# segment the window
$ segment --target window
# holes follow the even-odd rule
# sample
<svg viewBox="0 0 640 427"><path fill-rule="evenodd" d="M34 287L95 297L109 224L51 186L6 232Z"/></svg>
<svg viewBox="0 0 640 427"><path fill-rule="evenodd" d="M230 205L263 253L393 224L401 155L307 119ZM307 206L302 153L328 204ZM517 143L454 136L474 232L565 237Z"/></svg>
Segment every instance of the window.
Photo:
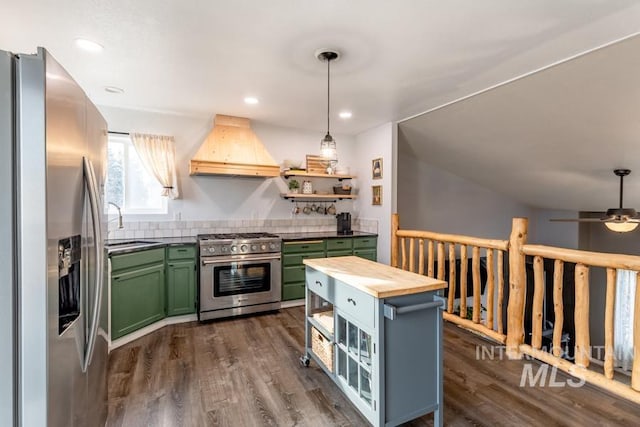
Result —
<svg viewBox="0 0 640 427"><path fill-rule="evenodd" d="M109 209L108 202L112 202L121 207L123 214L167 214L167 203L166 198L161 196L162 186L144 167L129 137L110 134L108 142L108 162L107 179L105 189L105 212Z"/></svg>

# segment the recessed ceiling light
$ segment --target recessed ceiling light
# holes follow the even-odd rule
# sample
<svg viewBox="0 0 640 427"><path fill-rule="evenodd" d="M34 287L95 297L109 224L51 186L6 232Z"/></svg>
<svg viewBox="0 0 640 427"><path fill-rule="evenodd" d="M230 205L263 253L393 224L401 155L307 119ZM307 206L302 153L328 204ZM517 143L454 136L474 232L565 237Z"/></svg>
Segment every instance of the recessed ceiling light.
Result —
<svg viewBox="0 0 640 427"><path fill-rule="evenodd" d="M93 52L99 52L103 50L104 48L103 46L93 41L86 39L81 38L77 38L76 40L75 38L75 45L79 48L86 51Z"/></svg>
<svg viewBox="0 0 640 427"><path fill-rule="evenodd" d="M116 94L120 94L124 93L124 89L118 87L112 86L108 86L104 87L104 89L106 92Z"/></svg>
<svg viewBox="0 0 640 427"><path fill-rule="evenodd" d="M259 100L255 97L245 97L244 100L245 103L250 105L254 105L259 103Z"/></svg>
<svg viewBox="0 0 640 427"><path fill-rule="evenodd" d="M352 117L352 113L349 111L343 111L339 113L339 117L343 119L347 119Z"/></svg>

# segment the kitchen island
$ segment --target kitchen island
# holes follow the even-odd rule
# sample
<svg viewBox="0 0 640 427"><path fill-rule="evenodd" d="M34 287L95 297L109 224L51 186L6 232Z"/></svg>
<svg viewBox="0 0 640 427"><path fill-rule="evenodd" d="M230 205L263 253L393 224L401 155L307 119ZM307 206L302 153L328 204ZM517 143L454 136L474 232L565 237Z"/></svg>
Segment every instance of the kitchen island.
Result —
<svg viewBox="0 0 640 427"><path fill-rule="evenodd" d="M437 291L446 287L446 282L391 267L355 256L304 260L307 291L306 295L305 324L306 337L305 354L300 361L307 366L312 359L322 368L364 416L375 426L395 426L434 411L434 425L442 425L443 396L442 379L442 317L439 309L444 302L436 295Z"/></svg>

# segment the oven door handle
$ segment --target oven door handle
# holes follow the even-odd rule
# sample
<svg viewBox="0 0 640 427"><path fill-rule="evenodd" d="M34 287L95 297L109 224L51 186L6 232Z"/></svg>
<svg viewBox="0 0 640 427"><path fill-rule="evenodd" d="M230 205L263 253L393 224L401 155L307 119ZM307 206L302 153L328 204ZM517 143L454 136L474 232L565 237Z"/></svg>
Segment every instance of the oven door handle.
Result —
<svg viewBox="0 0 640 427"><path fill-rule="evenodd" d="M269 261L278 260L282 257L279 255L273 255L275 256L255 257L246 258L224 257L207 258L201 260L202 265L219 264L232 262L237 263L248 263L256 261Z"/></svg>

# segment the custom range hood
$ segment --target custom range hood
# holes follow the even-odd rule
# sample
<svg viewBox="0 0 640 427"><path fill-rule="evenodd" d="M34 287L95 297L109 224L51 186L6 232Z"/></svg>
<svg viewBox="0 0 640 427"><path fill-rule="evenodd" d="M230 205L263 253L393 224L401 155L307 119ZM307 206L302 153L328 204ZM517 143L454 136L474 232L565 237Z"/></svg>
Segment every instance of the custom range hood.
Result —
<svg viewBox="0 0 640 427"><path fill-rule="evenodd" d="M280 168L251 129L249 119L245 118L222 115L216 115L214 119L214 127L190 163L190 175L224 175L262 177L274 177L280 175Z"/></svg>

